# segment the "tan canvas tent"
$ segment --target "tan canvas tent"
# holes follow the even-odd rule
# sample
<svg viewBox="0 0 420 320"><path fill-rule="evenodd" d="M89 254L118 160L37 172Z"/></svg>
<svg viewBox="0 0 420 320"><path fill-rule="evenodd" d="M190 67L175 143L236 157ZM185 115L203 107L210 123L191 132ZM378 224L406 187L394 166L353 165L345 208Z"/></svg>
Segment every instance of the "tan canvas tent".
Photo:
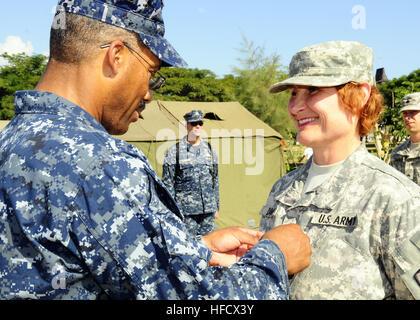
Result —
<svg viewBox="0 0 420 320"><path fill-rule="evenodd" d="M219 228L236 225L243 226L254 225L258 227L260 219L259 211L265 203L271 188L278 179L286 173L282 149L282 138L280 134L253 115L237 102L221 103L181 102L152 101L143 113L143 119L131 124L128 132L124 135L117 137L134 145L143 151L153 167L161 178L163 161L168 148L186 135L185 122L182 115L192 110L197 109L203 112L205 121L203 129L203 138L210 142L214 151L218 154L219 162L220 196L220 216L216 223ZM0 129L7 123L1 122Z"/></svg>

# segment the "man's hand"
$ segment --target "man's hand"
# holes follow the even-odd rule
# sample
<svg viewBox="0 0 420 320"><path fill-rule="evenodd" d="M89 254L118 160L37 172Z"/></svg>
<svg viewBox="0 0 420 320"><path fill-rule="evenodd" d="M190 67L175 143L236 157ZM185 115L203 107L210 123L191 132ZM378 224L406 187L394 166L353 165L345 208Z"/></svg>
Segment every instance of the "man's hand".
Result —
<svg viewBox="0 0 420 320"><path fill-rule="evenodd" d="M262 232L256 230L240 227L229 227L221 230L217 230L203 237L203 239L208 248L212 251L212 257L210 261L210 265L215 266L229 266L235 263L258 242L263 234Z"/></svg>
<svg viewBox="0 0 420 320"><path fill-rule="evenodd" d="M298 273L310 265L310 257L312 252L310 244L310 240L308 236L304 234L300 226L296 224L289 224L276 227L265 233L262 239L268 239L274 241L280 248L285 258L289 275Z"/></svg>

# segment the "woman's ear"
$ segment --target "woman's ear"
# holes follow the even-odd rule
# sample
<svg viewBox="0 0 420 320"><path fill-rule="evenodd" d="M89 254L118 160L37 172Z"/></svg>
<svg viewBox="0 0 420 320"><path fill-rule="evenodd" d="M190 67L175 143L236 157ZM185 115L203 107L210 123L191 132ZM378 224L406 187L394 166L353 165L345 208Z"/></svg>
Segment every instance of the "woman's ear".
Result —
<svg viewBox="0 0 420 320"><path fill-rule="evenodd" d="M364 94L363 106L365 106L369 100L369 99L371 95L371 85L365 82L366 83L362 83L361 88L361 89Z"/></svg>

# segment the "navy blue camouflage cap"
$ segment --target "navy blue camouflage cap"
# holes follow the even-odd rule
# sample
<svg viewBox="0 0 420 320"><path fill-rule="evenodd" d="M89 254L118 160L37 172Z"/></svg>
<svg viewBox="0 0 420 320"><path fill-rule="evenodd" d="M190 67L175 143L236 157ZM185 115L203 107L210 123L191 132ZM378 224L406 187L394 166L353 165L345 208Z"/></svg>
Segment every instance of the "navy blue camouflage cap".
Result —
<svg viewBox="0 0 420 320"><path fill-rule="evenodd" d="M184 115L184 119L188 122L192 122L203 121L203 115L202 111L198 110L192 110L192 111Z"/></svg>
<svg viewBox="0 0 420 320"><path fill-rule="evenodd" d="M57 13L58 14L64 11L85 16L137 33L142 41L162 62L162 66L186 67L187 64L172 46L164 37L165 31L164 22L162 16L162 10L164 6L163 0L58 0Z"/></svg>

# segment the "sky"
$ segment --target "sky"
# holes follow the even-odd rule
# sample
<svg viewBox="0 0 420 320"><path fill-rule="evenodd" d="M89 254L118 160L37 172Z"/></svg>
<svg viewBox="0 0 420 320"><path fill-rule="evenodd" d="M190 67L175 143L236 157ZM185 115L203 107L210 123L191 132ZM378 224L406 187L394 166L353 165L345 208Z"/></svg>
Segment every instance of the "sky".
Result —
<svg viewBox="0 0 420 320"><path fill-rule="evenodd" d="M239 58L245 58L239 49L243 47L243 38L257 46L264 49L267 56L273 54L280 55L282 65L288 66L293 55L303 47L326 41L337 40L360 41L371 47L375 55L375 69L384 68L389 79L398 78L420 68L420 0L385 1L381 0L297 0L293 1L277 0L165 0L164 17L166 32L165 36L187 62L190 68L208 69L220 77L233 73L233 67L240 67ZM0 0L0 52L36 54L49 54L49 32L58 0L16 0L12 1Z"/></svg>

